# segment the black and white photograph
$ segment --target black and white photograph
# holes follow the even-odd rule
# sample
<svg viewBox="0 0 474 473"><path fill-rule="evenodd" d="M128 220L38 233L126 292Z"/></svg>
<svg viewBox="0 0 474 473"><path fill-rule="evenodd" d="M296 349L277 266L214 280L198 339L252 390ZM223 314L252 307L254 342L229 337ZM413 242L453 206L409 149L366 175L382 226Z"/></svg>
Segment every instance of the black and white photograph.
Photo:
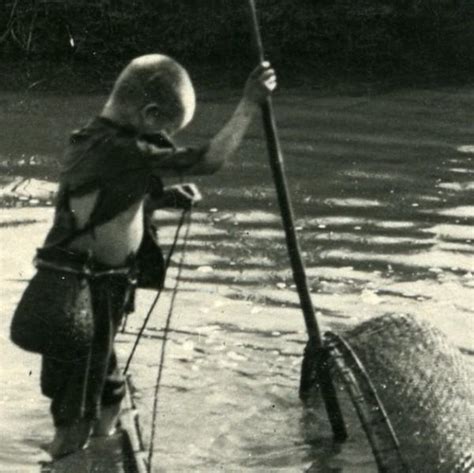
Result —
<svg viewBox="0 0 474 473"><path fill-rule="evenodd" d="M323 473L474 473L474 0L0 0L0 337L0 473L164 473L168 472Z"/></svg>

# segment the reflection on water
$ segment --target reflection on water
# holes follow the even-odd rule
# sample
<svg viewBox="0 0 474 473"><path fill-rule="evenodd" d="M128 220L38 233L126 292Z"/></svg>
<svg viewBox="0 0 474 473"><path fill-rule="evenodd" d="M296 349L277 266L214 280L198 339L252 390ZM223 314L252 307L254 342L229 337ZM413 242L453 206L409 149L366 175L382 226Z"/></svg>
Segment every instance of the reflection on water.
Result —
<svg viewBox="0 0 474 473"><path fill-rule="evenodd" d="M392 312L410 313L429 319L466 352L472 352L473 222L472 190L474 183L472 131L466 118L472 105L472 90L407 92L367 99L281 99L277 104L287 171L297 219L296 223L315 306L324 328L342 329L374 316ZM369 451L348 401L342 399L352 438L342 447L333 444L323 408L304 413L296 394L305 335L266 159L264 142L256 126L236 162L216 176L200 180L207 199L194 214L191 236L175 314L160 397L156 451L156 471L311 471L321 473L375 472ZM5 418L10 425L24 425L25 416L34 424L32 437L11 432L13 440L0 450L2 464L16 468L20 448L32 466L37 462L32 446L48 439L49 429L45 404L38 404L35 381L27 390L33 402L24 404L24 412L11 410L25 381L6 372L3 377L12 380L5 388ZM151 402L163 325L169 299L169 289L151 323L132 369L145 437L149 432ZM153 295L145 290L138 295L139 310L119 342L124 357ZM161 211L157 216L161 226L160 238L165 245L171 240L177 215ZM220 122L222 109L210 103L205 108L207 122ZM22 284L18 282L3 303L9 314ZM189 139L211 133L199 129L199 116ZM13 229L3 229L7 244L12 245ZM5 343L6 358L16 350ZM26 368L34 362L32 356L23 362ZM175 270L171 271L168 287L172 287Z"/></svg>
<svg viewBox="0 0 474 473"><path fill-rule="evenodd" d="M158 438L155 444L156 471L199 469L203 471L240 471L244 469L254 471L302 471L311 467L313 472L343 471L344 465L354 467L351 471L370 472L375 471L364 440L352 414L348 415L353 435L344 449L331 443L331 435L322 406L303 413L297 394L302 345L302 334L294 331L269 332L264 329L279 314L291 318L291 313L273 312L266 309L254 310L255 304L227 302L216 296L208 301L209 307L199 305L195 314L186 320L188 333L171 332L164 382L160 392ZM156 340L147 339L137 355L136 366L148 366L148 375L140 368L134 380L139 389L139 405L146 440L150 427L150 407L154 380L150 373L156 376L157 362L155 346ZM180 320L193 297L186 293L176 312L176 318ZM204 320L221 313L222 324L202 325ZM234 325L223 321L237 322L245 317L247 322ZM260 324L252 324L248 319L261 318ZM345 408L350 414L350 406L346 403Z"/></svg>

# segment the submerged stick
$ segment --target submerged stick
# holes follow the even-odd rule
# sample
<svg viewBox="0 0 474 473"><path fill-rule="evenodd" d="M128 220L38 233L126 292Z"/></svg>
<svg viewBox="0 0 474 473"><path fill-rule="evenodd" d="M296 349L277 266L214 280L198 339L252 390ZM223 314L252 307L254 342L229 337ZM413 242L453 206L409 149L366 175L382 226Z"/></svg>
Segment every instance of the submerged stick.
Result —
<svg viewBox="0 0 474 473"><path fill-rule="evenodd" d="M309 290L305 269L294 225L294 215L289 195L284 166L283 156L278 137L271 98L269 97L261 106L270 164L275 185L286 238L286 241L294 279L297 289L309 339L305 351L303 363L303 373L302 386L308 390L308 374L314 368L331 425L335 439L343 442L347 437L347 433L338 401L336 392L329 369L327 350L324 346ZM264 61L264 51L256 11L255 0L249 0L249 15L252 26L253 39L256 58L260 64Z"/></svg>

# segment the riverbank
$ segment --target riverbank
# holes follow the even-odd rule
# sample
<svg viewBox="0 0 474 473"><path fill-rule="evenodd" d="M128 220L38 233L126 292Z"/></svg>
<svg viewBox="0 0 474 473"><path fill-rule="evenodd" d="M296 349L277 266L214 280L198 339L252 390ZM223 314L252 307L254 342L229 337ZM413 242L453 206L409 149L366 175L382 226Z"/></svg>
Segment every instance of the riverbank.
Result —
<svg viewBox="0 0 474 473"><path fill-rule="evenodd" d="M446 68L433 66L424 72L413 73L409 70L393 70L388 74L375 74L368 71L335 72L322 67L315 62L302 61L289 67L279 67L277 60L276 65L280 88L310 93L323 97L334 96L353 96L376 95L399 89L414 88L428 88L465 87L473 84L473 76L469 68ZM6 60L3 69L0 73L0 90L7 93L46 93L64 96L88 94L103 95L108 94L118 74L131 58L125 56L122 61L116 60L107 63L103 61L87 62L72 59L59 62L39 59ZM234 66L226 65L186 62L182 64L187 68L198 90L203 93L223 96L241 89L252 66L250 62L245 68L241 63Z"/></svg>

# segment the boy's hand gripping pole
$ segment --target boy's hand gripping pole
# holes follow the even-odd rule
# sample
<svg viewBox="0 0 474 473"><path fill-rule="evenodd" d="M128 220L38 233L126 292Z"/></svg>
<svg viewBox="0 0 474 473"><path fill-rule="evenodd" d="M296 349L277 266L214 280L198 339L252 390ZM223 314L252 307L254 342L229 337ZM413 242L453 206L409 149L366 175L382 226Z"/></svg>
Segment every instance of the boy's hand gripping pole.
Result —
<svg viewBox="0 0 474 473"><path fill-rule="evenodd" d="M300 392L302 399L311 386L315 374L319 385L333 433L336 441L343 441L348 437L329 368L327 349L323 345L321 334L316 318L309 290L304 266L295 230L293 212L289 195L284 168L283 157L277 133L271 98L269 97L261 106L270 164L276 189L277 196L285 232L287 246L295 283L298 291L301 306L309 339L304 354ZM255 0L249 0L249 14L252 25L253 39L256 58L260 64L264 61L264 51L256 11Z"/></svg>

